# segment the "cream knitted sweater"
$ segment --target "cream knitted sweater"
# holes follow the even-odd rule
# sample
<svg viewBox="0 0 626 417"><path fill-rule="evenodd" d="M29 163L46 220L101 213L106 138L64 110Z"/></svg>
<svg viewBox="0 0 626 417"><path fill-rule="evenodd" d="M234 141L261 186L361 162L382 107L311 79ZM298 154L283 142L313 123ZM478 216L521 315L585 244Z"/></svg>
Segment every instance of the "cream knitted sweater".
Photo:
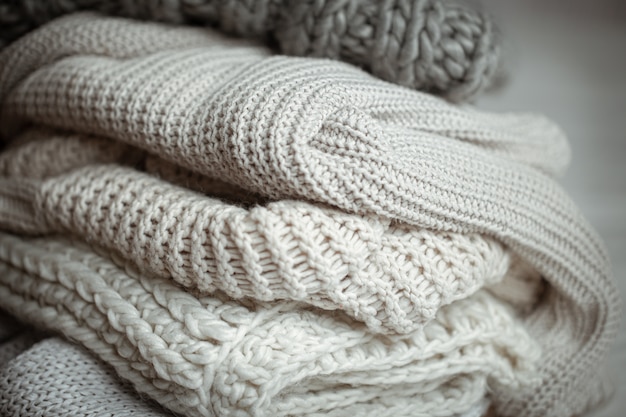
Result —
<svg viewBox="0 0 626 417"><path fill-rule="evenodd" d="M87 16L77 16L57 21L20 40L0 54L0 97L3 105L0 120L7 140L26 122L99 135L134 146L190 170L275 200L295 199L329 205L371 221L407 228L411 225L443 233L480 234L499 240L536 268L551 285L542 302L525 321L530 333L542 344L541 385L502 393L497 399L498 410L506 415L568 416L586 409L603 395L595 374L618 327L619 303L603 244L551 176L563 170L568 160L568 148L560 131L547 120L527 115L491 115L449 105L441 100L379 81L354 68L337 62L269 56L264 48L223 39L211 33ZM6 212L16 213L16 207L29 209L32 196L41 195L36 183L24 188L10 180L5 190L11 204ZM54 229L59 223L36 213L35 227ZM258 268L253 262L241 268Z"/></svg>
<svg viewBox="0 0 626 417"><path fill-rule="evenodd" d="M421 330L402 336L378 336L340 313L330 314L291 302L265 304L248 301L238 303L218 293L208 297L195 297L166 279L142 274L132 265L117 259L120 266L78 244L55 238L23 239L0 233L0 303L19 318L35 325L60 332L82 344L110 365L139 391L173 411L189 416L449 416L465 412L484 397L487 382L497 392L511 391L537 382L533 366L540 352L536 344L513 317L508 306L483 291L439 310L436 317Z"/></svg>
<svg viewBox="0 0 626 417"><path fill-rule="evenodd" d="M34 333L34 337L30 337L31 332L22 334L0 345L0 353L13 352L13 356L5 362L0 362L0 412L4 415L25 417L30 416L63 417L103 417L107 416L124 417L174 417L173 413L144 398L140 398L132 387L121 383L110 366L96 359L82 347L58 338L49 338L37 341L43 337L40 333ZM490 403L487 399L482 399L458 417L483 417Z"/></svg>
<svg viewBox="0 0 626 417"><path fill-rule="evenodd" d="M0 157L0 166L19 176L0 180L0 194L5 202L21 209L0 211L3 228L19 232L37 233L68 232L120 253L143 269L165 278L172 278L187 288L207 294L218 289L237 299L248 297L264 301L289 299L332 310L339 309L364 322L375 332L411 332L433 319L440 307L468 296L485 286L500 281L511 266L511 256L494 240L475 234L465 235L424 230L373 217L363 218L303 202L286 200L248 209L203 196L130 169L107 165L91 165L42 181L29 181L21 179L60 167L68 168L73 159L79 166L91 159L96 161L116 157L115 147L109 152L104 145L112 143L88 137L69 137L64 143L60 134L12 148ZM46 155L46 161L36 161L38 154L33 148ZM529 276L524 267L516 276Z"/></svg>

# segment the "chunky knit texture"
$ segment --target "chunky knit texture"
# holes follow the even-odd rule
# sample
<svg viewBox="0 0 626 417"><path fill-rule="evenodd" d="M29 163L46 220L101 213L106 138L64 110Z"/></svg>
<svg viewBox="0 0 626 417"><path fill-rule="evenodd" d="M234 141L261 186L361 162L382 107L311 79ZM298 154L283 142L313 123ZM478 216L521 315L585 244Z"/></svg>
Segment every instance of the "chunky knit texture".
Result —
<svg viewBox="0 0 626 417"><path fill-rule="evenodd" d="M59 338L45 338L44 334L30 331L0 345L2 356L6 352L13 353L12 359L0 367L0 411L1 415L27 417L35 416L58 417L127 417L131 416L160 417L175 416L170 411L139 397L134 389L121 381L109 365L99 360L79 345L73 344ZM486 397L457 417L481 417L485 415L490 403ZM40 340L29 339L26 335L33 335Z"/></svg>
<svg viewBox="0 0 626 417"><path fill-rule="evenodd" d="M9 315L0 312L0 414L5 415L13 415L23 417L37 416L56 417L123 417L130 416L165 417L174 415L169 410L159 407L156 402L148 403L145 397L140 398L135 389L119 378L111 366L100 360L80 346L31 328L25 328ZM485 397L458 417L480 417L485 415L490 403L489 399Z"/></svg>
<svg viewBox="0 0 626 417"><path fill-rule="evenodd" d="M510 267L511 258L496 241L477 235L432 232L371 217L363 218L302 202L282 201L248 210L177 187L130 169L104 165L87 167L43 182L29 182L27 186L21 179L0 181L0 204L11 204L13 190L21 190L15 205L26 204L30 209L20 209L22 216L31 213L32 217L19 223L0 208L1 217L11 219L2 227L19 232L37 233L68 232L121 253L144 269L164 278L170 277L186 287L207 294L218 289L237 299L248 297L264 301L291 299L326 309L341 309L367 324L372 331L409 333L431 321L440 307L468 296L484 286L500 281Z"/></svg>
<svg viewBox="0 0 626 417"><path fill-rule="evenodd" d="M289 55L323 57L343 60L365 68L381 78L401 85L442 95L454 100L468 99L491 84L500 66L500 42L490 18L480 11L468 6L463 0L350 0L330 1L308 0L304 1L282 0L176 0L172 1L120 0L52 0L44 2L31 0L19 0L0 6L0 46L49 20L67 13L89 9L131 17L175 23L190 22L216 26L228 33L255 38L273 38L282 53Z"/></svg>
<svg viewBox="0 0 626 417"><path fill-rule="evenodd" d="M40 332L27 331L5 343L0 345L0 358L4 359L7 353L12 354L6 363L0 361L0 414L24 417L125 417L133 416L154 417L175 416L172 412L143 397L139 397L134 389L119 379L111 367L95 357L83 347L68 342L60 338L48 338ZM483 417L487 411L490 402L487 398L483 398L457 417Z"/></svg>
<svg viewBox="0 0 626 417"><path fill-rule="evenodd" d="M351 66L332 61L268 56L266 49L224 41L214 33L86 16L76 16L60 20L22 39L0 53L0 97L3 106L0 121L8 141L23 123L41 124L104 137L134 146L187 169L235 185L272 200L296 199L331 206L353 214L446 233L481 234L501 241L540 272L550 285L541 301L524 322L534 338L542 344L541 385L500 394L495 400L500 414L568 417L592 406L606 394L596 374L618 327L620 304L604 246L552 176L564 170L570 153L561 131L544 118L528 115L492 115L450 105L442 100L380 81ZM28 199L38 188L33 183L7 187L13 206L14 223L33 224Z"/></svg>
<svg viewBox="0 0 626 417"><path fill-rule="evenodd" d="M218 293L210 297L194 297L168 280L139 273L133 266L118 259L119 266L78 244L59 239L25 239L0 233L0 303L22 320L60 332L82 344L111 366L137 389L171 410L190 416L285 416L289 415L334 416L447 416L465 412L484 397L487 385L496 392L509 391L538 382L533 368L539 352L535 343L513 317L508 307L483 291L439 310L437 317L422 330L403 336L384 336L372 334L365 327L341 314L329 314L291 302L269 304L249 302L235 302Z"/></svg>
<svg viewBox="0 0 626 417"><path fill-rule="evenodd" d="M130 146L104 139L76 134L71 134L45 129L32 129L19 136L6 147L0 155L0 177L27 178L41 179L60 174L76 168L96 163L116 163L133 166L142 162L145 157L141 151Z"/></svg>
<svg viewBox="0 0 626 417"><path fill-rule="evenodd" d="M4 207L21 204L24 223L8 222L5 228L39 234L53 231L68 232L116 251L153 274L172 278L188 288L207 293L220 289L235 298L250 297L260 300L293 299L327 309L341 309L364 322L374 331L410 332L430 320L441 306L465 297L485 286L515 307L530 308L542 289L540 278L530 267L508 253L495 241L482 236L435 232L397 224L379 218L362 218L305 203L282 201L247 210L239 206L243 198L252 204L251 195L152 156L143 155L143 164L147 171L165 179L213 196L220 195L236 203L205 198L129 169L97 164L141 158L140 152L132 147L100 138L36 129L19 136L0 157L0 171L6 178L0 182L0 202ZM3 218L12 218L8 209L0 210Z"/></svg>

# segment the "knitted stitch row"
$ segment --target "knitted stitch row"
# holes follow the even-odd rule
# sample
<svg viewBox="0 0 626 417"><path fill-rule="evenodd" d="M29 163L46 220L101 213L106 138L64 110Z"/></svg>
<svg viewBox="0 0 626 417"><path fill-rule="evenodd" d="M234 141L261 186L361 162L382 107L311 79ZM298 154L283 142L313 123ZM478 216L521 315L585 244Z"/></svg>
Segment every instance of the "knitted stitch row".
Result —
<svg viewBox="0 0 626 417"><path fill-rule="evenodd" d="M604 395L597 373L619 326L620 302L604 245L551 175L563 171L570 153L561 131L546 119L525 115L492 115L450 105L430 96L382 82L350 66L332 61L268 56L266 49L225 43L213 33L105 18L77 16L59 20L30 34L0 53L0 99L3 105L0 123L8 140L23 121L105 136L141 148L183 167L274 199L296 199L329 204L356 215L384 217L434 230L467 234L478 233L498 238L539 271L551 285L541 304L525 322L544 349L541 386L499 396L497 405L501 414L564 417L584 411Z"/></svg>
<svg viewBox="0 0 626 417"><path fill-rule="evenodd" d="M496 241L475 234L465 235L443 232L434 232L370 217L365 218L302 202L284 200L248 210L216 199L206 197L130 169L109 165L91 165L41 182L4 179L0 180L0 222L5 230L38 234L60 232L67 232L120 253L143 269L164 278L171 278L185 287L205 294L220 290L237 299L247 297L263 301L294 300L331 310L341 309L376 332L412 332L431 320L442 306L467 297L486 285L500 281L509 269L511 258ZM9 207L20 207L14 214Z"/></svg>
<svg viewBox="0 0 626 417"><path fill-rule="evenodd" d="M123 16L177 23L185 22L215 26L229 33L254 38L274 39L281 53L288 55L326 57L346 61L365 68L381 78L401 85L442 95L454 100L464 100L472 97L491 84L500 66L501 57L500 42L490 18L479 10L475 10L463 1L431 0L357 0L323 1L260 0L251 2L240 0L178 0L163 2L128 0L52 0L44 2L31 0L19 0L0 7L0 46L44 23L63 14L81 10L91 9Z"/></svg>
<svg viewBox="0 0 626 417"><path fill-rule="evenodd" d="M289 415L334 416L448 416L464 412L485 396L487 386L497 394L537 382L533 364L538 359L539 349L503 304L483 291L441 309L434 320L422 330L403 336L383 336L373 334L346 316L305 308L296 302L274 303L235 302L224 296L194 297L166 279L139 273L133 266L118 259L119 267L84 247L59 239L26 239L0 233L0 303L12 314L24 321L60 332L79 342L113 367L121 377L131 382L137 390L172 410L190 416L285 416Z"/></svg>
<svg viewBox="0 0 626 417"><path fill-rule="evenodd" d="M266 200L260 196L218 179L205 176L169 162L157 156L148 154L134 147L100 137L56 131L52 129L38 128L30 128L14 138L0 154L0 177L43 179L65 173L74 169L94 164L115 163L140 168L160 178L192 190L208 194L212 197L225 199L239 205L265 204Z"/></svg>

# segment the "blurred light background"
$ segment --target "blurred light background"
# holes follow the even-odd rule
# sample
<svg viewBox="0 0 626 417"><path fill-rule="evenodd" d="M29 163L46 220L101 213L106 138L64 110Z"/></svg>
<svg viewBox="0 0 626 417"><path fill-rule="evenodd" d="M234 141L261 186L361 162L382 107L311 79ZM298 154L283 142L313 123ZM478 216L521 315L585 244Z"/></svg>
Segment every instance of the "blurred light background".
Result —
<svg viewBox="0 0 626 417"><path fill-rule="evenodd" d="M533 0L483 0L484 5L498 20L507 46L509 79L503 87L480 99L477 104L481 108L496 111L530 111L543 113L558 123L568 135L572 150L572 160L569 170L561 182L587 218L596 228L607 244L622 295L626 297L626 0L579 1ZM621 332L609 358L608 374L615 380L617 389L612 401L591 415L595 417L626 417L626 315L624 315Z"/></svg>

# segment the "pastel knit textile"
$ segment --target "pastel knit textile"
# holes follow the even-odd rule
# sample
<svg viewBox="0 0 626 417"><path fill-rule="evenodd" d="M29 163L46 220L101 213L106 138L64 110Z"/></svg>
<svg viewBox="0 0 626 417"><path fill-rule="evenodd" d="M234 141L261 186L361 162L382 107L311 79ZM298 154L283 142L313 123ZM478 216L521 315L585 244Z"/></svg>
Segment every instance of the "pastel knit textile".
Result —
<svg viewBox="0 0 626 417"><path fill-rule="evenodd" d="M137 390L176 412L189 416L283 416L290 415L309 416L448 416L464 412L483 399L488 385L492 391L511 390L537 382L533 366L539 354L537 346L513 315L509 307L484 291L440 309L436 318L422 330L403 336L376 335L341 313L330 314L292 302L277 303L236 302L218 293L207 297L195 297L166 279L142 274L133 265L116 258L119 265L79 244L59 238L27 239L0 233L0 303L21 320L62 333L83 345L108 364Z"/></svg>
<svg viewBox="0 0 626 417"><path fill-rule="evenodd" d="M11 215L11 210L0 211L8 229L31 233L68 232L116 251L156 275L171 278L188 288L206 293L219 289L235 298L250 297L261 300L293 299L327 309L340 309L366 323L371 330L379 332L409 332L429 321L441 306L465 297L486 285L512 305L520 308L532 306L542 290L540 278L530 267L508 253L495 241L479 235L463 235L404 227L376 218L365 219L304 203L291 201L276 202L247 210L227 201L217 201L124 168L97 164L129 159L121 153L139 158L138 151L130 146L95 137L36 129L19 136L0 157L0 173L7 178L0 181L0 201L6 206L19 206L20 222ZM243 191L188 171L153 156L145 156L144 168L162 178L212 195L222 195L240 204ZM514 284L515 292L507 291Z"/></svg>
<svg viewBox="0 0 626 417"><path fill-rule="evenodd" d="M500 41L490 17L463 0L331 0L256 0L177 0L169 1L135 0L15 0L0 7L0 47L40 25L66 13L89 9L124 16L175 23L191 23L215 26L230 34L272 40L276 43L280 52L288 55L324 57L346 61L365 68L381 78L401 85L442 95L453 100L464 100L470 98L491 84L501 64Z"/></svg>
<svg viewBox="0 0 626 417"><path fill-rule="evenodd" d="M96 358L82 347L56 337L45 338L44 334L30 331L25 334L39 337L31 343L24 343L24 337L18 337L0 346L2 355L8 351L14 354L9 362L0 364L0 413L7 416L86 417L124 417L131 416L158 417L175 416L170 411L160 407L155 403L139 397L134 389L121 381L110 366ZM489 407L489 400L484 398L458 417L482 417Z"/></svg>
<svg viewBox="0 0 626 417"><path fill-rule="evenodd" d="M36 164L32 159L17 170L19 177L0 180L0 203L20 210L0 209L0 225L12 231L33 234L68 232L122 254L145 270L162 277L171 278L186 287L207 294L219 289L236 299L248 297L264 301L290 299L332 310L339 309L364 322L372 331L408 333L432 320L441 306L466 297L486 285L499 282L511 267L511 257L496 241L481 236L429 231L372 217L364 218L303 202L285 200L247 209L189 191L131 169L108 165L91 165L41 181L24 181L23 175L30 176L28 167L46 170L46 165L68 166L63 151L71 149L70 155L76 159L79 144L68 138L72 146L62 147L58 135L47 141L41 141L40 149L51 150L50 145L57 145L57 152L46 153L49 163ZM38 142L32 142L0 156L0 166L9 161L22 162L22 155L31 150ZM90 153L100 141L83 138L85 153Z"/></svg>
<svg viewBox="0 0 626 417"><path fill-rule="evenodd" d="M566 140L559 128L543 118L531 115L482 113L470 108L453 106L435 97L383 82L354 67L334 61L270 56L267 50L243 41L226 40L213 32L83 15L59 19L19 40L0 53L0 125L8 142L28 123L104 137L135 147L180 167L265 197L279 206L288 200L326 210L330 205L355 222L378 222L399 227L496 239L537 270L549 284L540 303L523 322L533 338L541 344L540 385L500 393L494 400L499 413L506 416L572 416L594 405L606 394L597 374L619 325L620 301L603 244L553 177L565 169L570 155ZM4 181L6 200L3 223L54 231L55 224L33 210L32 197L41 191L40 183ZM244 268L257 268L253 262Z"/></svg>

